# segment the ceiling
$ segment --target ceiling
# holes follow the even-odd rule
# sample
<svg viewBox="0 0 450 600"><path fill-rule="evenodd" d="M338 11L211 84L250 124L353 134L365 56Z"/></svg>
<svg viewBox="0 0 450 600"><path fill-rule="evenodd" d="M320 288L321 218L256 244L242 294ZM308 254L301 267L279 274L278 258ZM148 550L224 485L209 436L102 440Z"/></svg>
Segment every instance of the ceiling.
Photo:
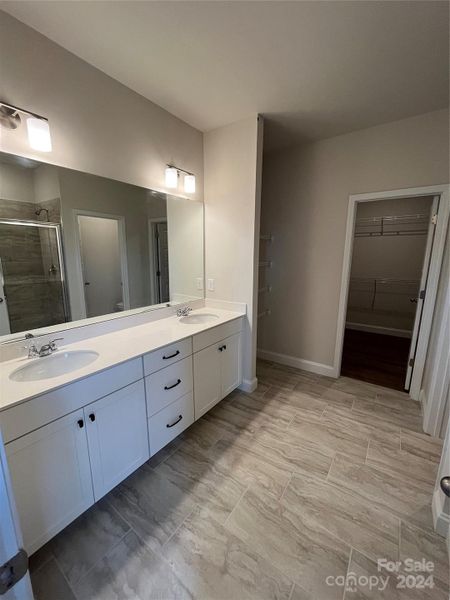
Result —
<svg viewBox="0 0 450 600"><path fill-rule="evenodd" d="M207 131L259 112L266 117L266 144L273 149L312 139L319 139L427 112L448 106L449 72L448 2L442 1L293 1L136 1L34 1L0 1L1 8L96 67L200 130Z"/></svg>

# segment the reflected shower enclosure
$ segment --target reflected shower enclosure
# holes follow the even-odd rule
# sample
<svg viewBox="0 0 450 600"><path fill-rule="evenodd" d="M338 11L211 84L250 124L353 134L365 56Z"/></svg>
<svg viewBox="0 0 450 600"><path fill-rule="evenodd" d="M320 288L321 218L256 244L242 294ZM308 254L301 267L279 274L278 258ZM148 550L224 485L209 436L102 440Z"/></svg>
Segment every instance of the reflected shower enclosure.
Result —
<svg viewBox="0 0 450 600"><path fill-rule="evenodd" d="M26 220L0 219L0 335L54 325L69 321L65 284L60 224Z"/></svg>

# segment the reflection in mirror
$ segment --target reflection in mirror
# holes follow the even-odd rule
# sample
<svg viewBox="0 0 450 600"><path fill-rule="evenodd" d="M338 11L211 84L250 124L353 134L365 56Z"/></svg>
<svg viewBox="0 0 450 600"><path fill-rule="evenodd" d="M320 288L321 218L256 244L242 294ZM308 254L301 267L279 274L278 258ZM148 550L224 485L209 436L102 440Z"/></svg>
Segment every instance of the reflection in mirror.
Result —
<svg viewBox="0 0 450 600"><path fill-rule="evenodd" d="M11 155L0 153L0 336L33 330L88 318L123 314L126 310L162 306L203 298L203 204L120 182Z"/></svg>

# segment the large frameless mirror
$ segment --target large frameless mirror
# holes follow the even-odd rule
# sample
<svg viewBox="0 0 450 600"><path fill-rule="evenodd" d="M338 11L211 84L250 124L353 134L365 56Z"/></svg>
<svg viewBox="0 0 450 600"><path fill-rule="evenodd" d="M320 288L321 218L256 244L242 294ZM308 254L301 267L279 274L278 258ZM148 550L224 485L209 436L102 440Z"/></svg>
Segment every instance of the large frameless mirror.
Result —
<svg viewBox="0 0 450 600"><path fill-rule="evenodd" d="M0 341L7 341L29 331L87 319L95 321L122 315L137 309L146 310L204 298L203 203L173 196L121 182L0 152Z"/></svg>

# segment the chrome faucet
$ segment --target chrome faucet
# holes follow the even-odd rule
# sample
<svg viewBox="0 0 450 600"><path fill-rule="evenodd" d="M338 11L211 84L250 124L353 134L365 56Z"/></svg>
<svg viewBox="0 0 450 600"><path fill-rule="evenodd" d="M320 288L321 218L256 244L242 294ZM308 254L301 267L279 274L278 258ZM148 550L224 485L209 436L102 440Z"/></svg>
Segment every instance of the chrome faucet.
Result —
<svg viewBox="0 0 450 600"><path fill-rule="evenodd" d="M182 308L177 309L176 313L177 317L179 317L188 316L189 314L193 309L187 306Z"/></svg>
<svg viewBox="0 0 450 600"><path fill-rule="evenodd" d="M57 342L63 340L63 338L56 338L43 345L39 347L34 343L31 343L31 345L25 347L28 351L28 358L43 357L51 355L54 351L58 350ZM28 340L34 339L34 335L29 333L24 336Z"/></svg>

